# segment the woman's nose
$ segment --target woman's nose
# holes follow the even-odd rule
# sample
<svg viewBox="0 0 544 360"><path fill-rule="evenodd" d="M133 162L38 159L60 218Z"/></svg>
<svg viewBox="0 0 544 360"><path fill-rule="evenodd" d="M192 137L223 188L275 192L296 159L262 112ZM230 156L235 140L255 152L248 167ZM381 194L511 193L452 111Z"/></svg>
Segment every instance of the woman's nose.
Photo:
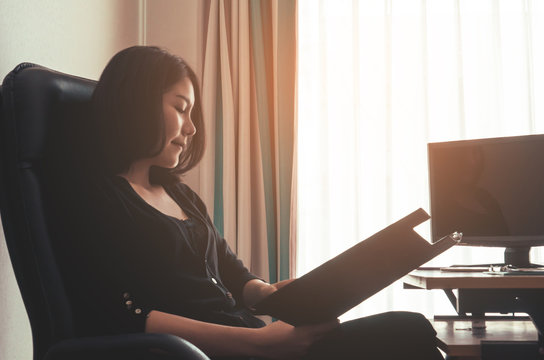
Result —
<svg viewBox="0 0 544 360"><path fill-rule="evenodd" d="M190 118L189 120L184 122L182 130L185 136L193 136L196 132L196 128L192 120Z"/></svg>

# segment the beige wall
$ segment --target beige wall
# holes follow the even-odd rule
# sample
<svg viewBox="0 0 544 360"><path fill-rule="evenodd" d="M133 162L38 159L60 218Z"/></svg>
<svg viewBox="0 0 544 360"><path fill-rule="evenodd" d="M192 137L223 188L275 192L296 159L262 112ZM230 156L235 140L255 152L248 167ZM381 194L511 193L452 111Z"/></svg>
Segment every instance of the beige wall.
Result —
<svg viewBox="0 0 544 360"><path fill-rule="evenodd" d="M20 62L34 62L57 70L95 79L99 76L102 69L113 53L125 47L138 43L139 29L139 2L132 0L51 0L47 1L39 0L1 0L0 5L0 50L2 55L0 59L0 73L2 77Z"/></svg>
<svg viewBox="0 0 544 360"><path fill-rule="evenodd" d="M201 2L197 0L124 0L0 0L0 80L20 62L32 62L64 72L97 80L102 69L114 53L123 48L140 43L163 46L185 58L200 75L201 51ZM0 242L0 359L21 360L32 360L32 343L29 324L14 277L3 237ZM198 168L187 176L187 182L198 190Z"/></svg>

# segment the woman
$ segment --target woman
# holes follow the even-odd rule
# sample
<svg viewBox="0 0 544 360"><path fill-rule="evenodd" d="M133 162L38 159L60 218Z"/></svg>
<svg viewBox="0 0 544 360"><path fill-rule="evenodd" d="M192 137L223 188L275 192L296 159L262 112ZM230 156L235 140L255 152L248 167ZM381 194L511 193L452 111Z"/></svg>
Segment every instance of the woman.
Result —
<svg viewBox="0 0 544 360"><path fill-rule="evenodd" d="M85 210L77 215L76 227L86 233L72 242L69 257L80 271L70 274L69 291L77 307L75 311L81 334L135 332L169 333L185 338L213 357L293 359L397 358L442 359L435 345L435 331L421 315L408 313L383 314L338 325L337 321L310 326L294 327L280 321L267 325L251 314L250 307L286 283L268 284L249 272L237 258L214 227L200 198L179 178L200 161L204 150L204 132L198 83L195 74L183 60L159 48L137 46L123 50L114 56L104 70L93 95L92 149L100 149L92 175L85 175Z"/></svg>

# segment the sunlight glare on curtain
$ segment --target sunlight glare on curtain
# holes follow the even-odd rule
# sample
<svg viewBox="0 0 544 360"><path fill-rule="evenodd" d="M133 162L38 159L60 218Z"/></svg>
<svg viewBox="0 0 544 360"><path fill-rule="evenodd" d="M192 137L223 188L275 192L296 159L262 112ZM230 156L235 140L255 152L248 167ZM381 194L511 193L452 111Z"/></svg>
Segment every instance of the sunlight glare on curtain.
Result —
<svg viewBox="0 0 544 360"><path fill-rule="evenodd" d="M428 211L427 142L474 138L544 133L544 2L528 0L364 0L298 0L298 195L297 276L303 274L357 242L421 206ZM427 314L453 314L453 309L441 292L405 291L398 282L347 314L346 318L390 310L412 310ZM504 249L460 247L448 250L429 264L445 266L457 263L481 263L502 261ZM537 247L531 254L534 263L544 259ZM429 239L429 222L419 229Z"/></svg>

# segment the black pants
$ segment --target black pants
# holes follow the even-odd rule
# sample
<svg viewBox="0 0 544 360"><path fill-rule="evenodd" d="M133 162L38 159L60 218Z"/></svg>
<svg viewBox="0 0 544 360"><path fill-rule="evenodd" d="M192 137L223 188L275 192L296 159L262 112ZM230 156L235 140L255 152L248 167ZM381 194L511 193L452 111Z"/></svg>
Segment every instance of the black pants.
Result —
<svg viewBox="0 0 544 360"><path fill-rule="evenodd" d="M320 341L312 346L309 353L304 359L309 360L342 359L361 359L378 360L401 359L434 360L444 359L437 348L436 333L430 323L421 314L409 312L387 312L342 323L337 329Z"/></svg>
<svg viewBox="0 0 544 360"><path fill-rule="evenodd" d="M427 319L419 313L407 312L387 312L341 323L339 327L311 347L308 354L302 360L394 360L404 359L411 360L442 360L443 357L437 347L436 332ZM262 360L262 359L242 357L218 357L213 360Z"/></svg>
<svg viewBox="0 0 544 360"><path fill-rule="evenodd" d="M311 347L309 353L302 360L393 360L405 359L410 360L439 360L444 359L437 348L436 333L429 322L421 314L409 312L387 312L342 323L340 326ZM151 360L173 360L177 358L154 352L139 351L132 353L130 357L124 352L107 357L89 353L87 358L79 355L78 359L108 359L122 360L126 359ZM254 358L242 357L217 357L213 360L263 360ZM65 357L59 356L58 359L72 359L73 355L69 354Z"/></svg>

